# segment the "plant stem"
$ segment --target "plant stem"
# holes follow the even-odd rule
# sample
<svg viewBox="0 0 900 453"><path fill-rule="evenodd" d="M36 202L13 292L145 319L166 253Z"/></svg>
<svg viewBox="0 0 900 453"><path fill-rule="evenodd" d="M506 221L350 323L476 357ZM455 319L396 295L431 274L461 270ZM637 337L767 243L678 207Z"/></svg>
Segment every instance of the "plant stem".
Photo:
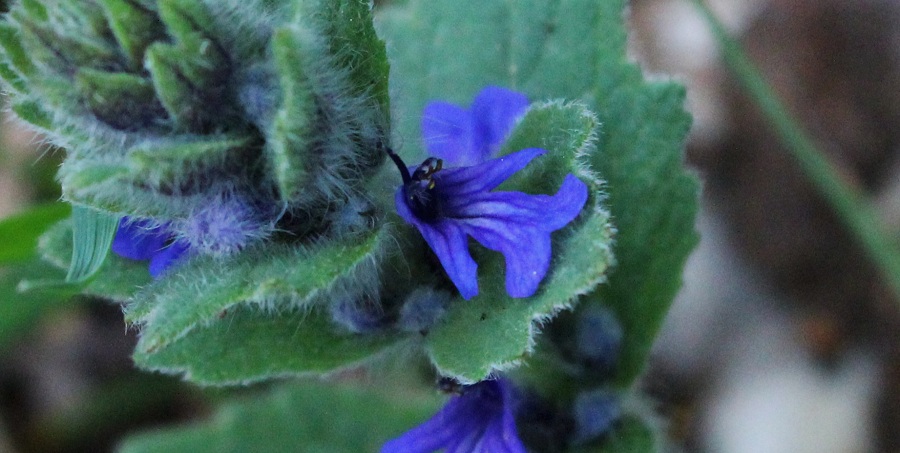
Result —
<svg viewBox="0 0 900 453"><path fill-rule="evenodd" d="M726 63L796 160L808 178L863 247L871 259L878 265L892 289L896 299L900 302L900 250L897 243L892 241L875 210L859 191L844 183L834 166L816 147L812 139L790 114L736 41L728 33L726 29L703 0L692 0L704 15L719 45Z"/></svg>

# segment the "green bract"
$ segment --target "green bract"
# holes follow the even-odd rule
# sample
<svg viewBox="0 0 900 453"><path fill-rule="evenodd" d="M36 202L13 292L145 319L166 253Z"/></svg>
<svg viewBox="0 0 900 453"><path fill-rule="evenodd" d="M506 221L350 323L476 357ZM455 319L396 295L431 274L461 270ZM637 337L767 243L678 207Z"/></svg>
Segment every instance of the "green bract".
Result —
<svg viewBox="0 0 900 453"><path fill-rule="evenodd" d="M24 0L16 4L0 27L0 74L10 87L13 111L67 149L68 156L59 172L65 200L122 215L168 219L183 219L221 193L240 194L268 206L285 207L296 229L307 230L319 227L324 214L356 194L383 158L379 145L387 132L387 68L381 43L373 36L367 1L280 2L259 0Z"/></svg>
<svg viewBox="0 0 900 453"><path fill-rule="evenodd" d="M260 326L273 337L241 345L251 349L243 356L257 359L247 366L235 366L229 355L208 364L231 372L200 380L211 383L242 382L291 373L304 374L339 369L396 343L395 338L367 342L365 347L326 350L297 355L292 342L279 342L269 357L257 353L282 339L274 333L290 333L303 323L307 334L294 339L317 347L347 334L327 321L327 310L308 316L308 311L337 299L380 298L383 262L395 240L383 209L371 202L372 177L381 165L390 130L386 53L372 26L371 5L367 0L20 0L0 24L0 75L6 83L14 111L68 154L58 174L65 200L77 206L72 220L59 223L44 234L39 246L43 259L70 272L69 283L30 278L26 288L59 288L124 302L129 321L141 327L143 337L136 357L139 365L176 372L194 368L179 362L190 348L204 347L221 320L240 327L224 332L244 338ZM232 215L227 202L252 212L262 226L246 235L254 240L224 254L195 250L177 266L177 274L151 281L146 265L107 253L119 218L149 219L171 227L176 238L183 234L192 219L205 212L215 221ZM206 217L193 224L205 229ZM226 207L208 214L218 203Z"/></svg>

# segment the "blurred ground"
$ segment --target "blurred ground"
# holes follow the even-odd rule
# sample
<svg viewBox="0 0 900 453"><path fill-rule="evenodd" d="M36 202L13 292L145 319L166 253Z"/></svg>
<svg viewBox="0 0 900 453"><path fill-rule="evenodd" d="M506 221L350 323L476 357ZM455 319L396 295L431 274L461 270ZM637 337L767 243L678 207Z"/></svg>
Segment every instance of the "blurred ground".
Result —
<svg viewBox="0 0 900 453"><path fill-rule="evenodd" d="M687 1L641 0L632 4L633 53L649 71L673 74L686 82L695 124L688 146L688 159L704 180L703 213L697 227L704 236L685 273L685 286L655 347L656 360L647 385L668 404L676 418L673 428L688 451L735 452L855 452L900 450L900 387L900 306L870 263L808 183L752 105L717 61L714 46L703 22ZM711 5L743 42L755 62L840 171L845 180L873 198L895 233L900 231L897 212L900 192L900 7L897 1L791 0L711 0Z"/></svg>

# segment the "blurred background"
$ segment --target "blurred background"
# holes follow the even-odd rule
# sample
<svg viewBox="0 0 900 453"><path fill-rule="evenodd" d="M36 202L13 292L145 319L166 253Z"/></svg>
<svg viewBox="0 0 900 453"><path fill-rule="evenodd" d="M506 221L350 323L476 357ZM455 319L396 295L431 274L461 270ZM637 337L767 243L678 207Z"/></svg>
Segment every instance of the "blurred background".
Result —
<svg viewBox="0 0 900 453"><path fill-rule="evenodd" d="M700 15L687 0L633 0L630 15L632 55L652 77L673 77L686 84L694 126L687 145L687 162L703 179L702 209L697 226L703 237L685 269L684 286L667 319L643 385L669 420L674 452L900 452L900 304L860 248L821 199L718 58L715 43ZM29 271L26 265L0 269L0 452L107 452L127 433L208 415L219 395L168 378L134 371L129 356L135 341L134 332L125 328L119 308L101 301L16 295L15 283ZM848 182L874 199L885 224L900 236L900 3L896 0L709 0L709 4L740 40L781 97ZM3 121L0 138L0 220L30 204L54 201L59 195L52 176L62 154L12 121Z"/></svg>

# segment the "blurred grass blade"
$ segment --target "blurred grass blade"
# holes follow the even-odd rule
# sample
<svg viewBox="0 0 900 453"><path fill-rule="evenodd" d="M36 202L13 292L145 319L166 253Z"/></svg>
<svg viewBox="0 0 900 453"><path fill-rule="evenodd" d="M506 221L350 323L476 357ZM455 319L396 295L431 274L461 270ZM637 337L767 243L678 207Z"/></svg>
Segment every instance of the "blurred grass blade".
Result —
<svg viewBox="0 0 900 453"><path fill-rule="evenodd" d="M22 279L16 286L16 291L21 294L39 294L48 297L53 297L65 299L79 294L84 289L85 284L78 282L70 282L62 280L62 278L40 278L30 279Z"/></svg>
<svg viewBox="0 0 900 453"><path fill-rule="evenodd" d="M111 214L76 205L72 208L73 230L73 242L72 259L65 282L83 282L92 276L102 265L108 253L118 226L119 218Z"/></svg>
<svg viewBox="0 0 900 453"><path fill-rule="evenodd" d="M900 300L900 250L892 240L874 208L857 190L845 183L834 166L816 146L813 140L788 111L737 42L729 34L723 25L703 0L693 0L706 19L721 50L724 61L773 128L813 185L827 202L847 228L855 237L874 263L878 265L896 297Z"/></svg>
<svg viewBox="0 0 900 453"><path fill-rule="evenodd" d="M70 212L70 206L65 203L54 202L35 206L23 212L0 221L0 265L18 263L30 260L35 256L38 238L43 232L53 224L67 217Z"/></svg>
<svg viewBox="0 0 900 453"><path fill-rule="evenodd" d="M0 353L6 353L11 343L21 338L26 333L49 312L64 306L69 297L73 294L55 291L49 292L32 292L24 294L17 290L17 285L24 279L43 279L55 278L61 282L63 272L50 268L39 260L35 258L12 266L0 266Z"/></svg>

